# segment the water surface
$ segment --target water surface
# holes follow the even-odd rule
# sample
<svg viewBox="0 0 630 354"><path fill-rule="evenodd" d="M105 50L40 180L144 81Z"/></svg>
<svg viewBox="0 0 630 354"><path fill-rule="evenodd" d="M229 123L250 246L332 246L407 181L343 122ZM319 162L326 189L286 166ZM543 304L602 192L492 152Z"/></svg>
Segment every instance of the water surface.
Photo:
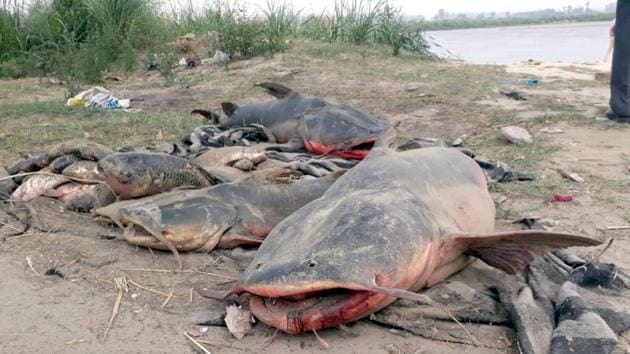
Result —
<svg viewBox="0 0 630 354"><path fill-rule="evenodd" d="M443 49L433 45L434 52L473 63L486 64L507 64L534 59L549 62L558 62L591 63L602 62L609 44L609 32L610 22L589 22L583 23L540 25L440 31L432 31L426 32L430 41L439 44Z"/></svg>

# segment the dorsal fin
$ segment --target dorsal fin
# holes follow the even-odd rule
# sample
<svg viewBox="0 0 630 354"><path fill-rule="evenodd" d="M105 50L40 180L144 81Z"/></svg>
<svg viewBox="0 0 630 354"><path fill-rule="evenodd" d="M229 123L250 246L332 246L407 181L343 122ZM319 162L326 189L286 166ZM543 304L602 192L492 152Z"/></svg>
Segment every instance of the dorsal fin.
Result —
<svg viewBox="0 0 630 354"><path fill-rule="evenodd" d="M603 242L582 236L537 230L526 230L522 231L510 231L485 234L461 234L451 235L450 244L443 247L454 247L461 250L465 254L479 258L489 265L500 269L509 274L514 274L525 268L533 259L537 255L542 255L552 250L574 246L597 246Z"/></svg>
<svg viewBox="0 0 630 354"><path fill-rule="evenodd" d="M239 107L237 104L230 102L222 102L221 105L223 112L230 118Z"/></svg>
<svg viewBox="0 0 630 354"><path fill-rule="evenodd" d="M260 87L266 90L265 92L277 98L277 99L281 99L286 97L294 91L288 87L281 84L270 82L261 82L263 83L258 83L253 86L256 87Z"/></svg>
<svg viewBox="0 0 630 354"><path fill-rule="evenodd" d="M367 157L381 156L388 152L394 147L394 143L397 135L395 128L390 126L383 131L378 137L373 146Z"/></svg>

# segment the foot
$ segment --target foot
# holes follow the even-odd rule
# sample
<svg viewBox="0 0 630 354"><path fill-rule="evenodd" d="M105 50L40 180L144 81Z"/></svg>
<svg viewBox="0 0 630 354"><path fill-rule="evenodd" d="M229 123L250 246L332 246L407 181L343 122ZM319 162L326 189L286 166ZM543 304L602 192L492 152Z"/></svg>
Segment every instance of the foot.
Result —
<svg viewBox="0 0 630 354"><path fill-rule="evenodd" d="M619 123L623 123L630 124L630 116L618 114L610 110L604 115L610 120L615 121Z"/></svg>

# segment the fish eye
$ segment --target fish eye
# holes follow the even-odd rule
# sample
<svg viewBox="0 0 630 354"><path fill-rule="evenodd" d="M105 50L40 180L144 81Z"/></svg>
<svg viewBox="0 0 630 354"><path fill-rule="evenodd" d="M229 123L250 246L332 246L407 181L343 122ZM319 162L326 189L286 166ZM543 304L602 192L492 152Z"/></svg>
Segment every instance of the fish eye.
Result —
<svg viewBox="0 0 630 354"><path fill-rule="evenodd" d="M256 268L257 270L261 268L263 264L261 263L259 263L255 266L255 270Z"/></svg>
<svg viewBox="0 0 630 354"><path fill-rule="evenodd" d="M318 264L315 261L311 260L307 260L306 265L307 263L307 267L312 268L316 266Z"/></svg>

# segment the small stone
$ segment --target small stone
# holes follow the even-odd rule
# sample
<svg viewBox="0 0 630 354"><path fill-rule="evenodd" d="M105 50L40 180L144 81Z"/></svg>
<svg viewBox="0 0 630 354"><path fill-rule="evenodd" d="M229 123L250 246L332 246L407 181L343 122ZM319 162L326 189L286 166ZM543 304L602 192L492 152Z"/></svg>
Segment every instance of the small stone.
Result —
<svg viewBox="0 0 630 354"><path fill-rule="evenodd" d="M562 129L545 127L539 131L542 133L553 134L561 134L565 132Z"/></svg>
<svg viewBox="0 0 630 354"><path fill-rule="evenodd" d="M499 205L500 205L507 201L508 199L508 197L502 194L494 198L495 203Z"/></svg>
<svg viewBox="0 0 630 354"><path fill-rule="evenodd" d="M247 159L242 159L233 164L233 167L237 168L243 171L250 171L254 169L254 164L251 160Z"/></svg>
<svg viewBox="0 0 630 354"><path fill-rule="evenodd" d="M241 306L231 305L226 308L225 322L229 331L234 337L238 339L242 339L246 335L250 333L252 328L251 323L251 318L252 316L250 311L242 309Z"/></svg>
<svg viewBox="0 0 630 354"><path fill-rule="evenodd" d="M557 170L561 175L563 177L579 183L583 183L584 181L584 179L578 175L574 173L570 173L560 168L557 169Z"/></svg>
<svg viewBox="0 0 630 354"><path fill-rule="evenodd" d="M515 144L529 144L533 143L533 138L529 132L523 128L515 126L502 127L501 131L502 135L509 141Z"/></svg>

